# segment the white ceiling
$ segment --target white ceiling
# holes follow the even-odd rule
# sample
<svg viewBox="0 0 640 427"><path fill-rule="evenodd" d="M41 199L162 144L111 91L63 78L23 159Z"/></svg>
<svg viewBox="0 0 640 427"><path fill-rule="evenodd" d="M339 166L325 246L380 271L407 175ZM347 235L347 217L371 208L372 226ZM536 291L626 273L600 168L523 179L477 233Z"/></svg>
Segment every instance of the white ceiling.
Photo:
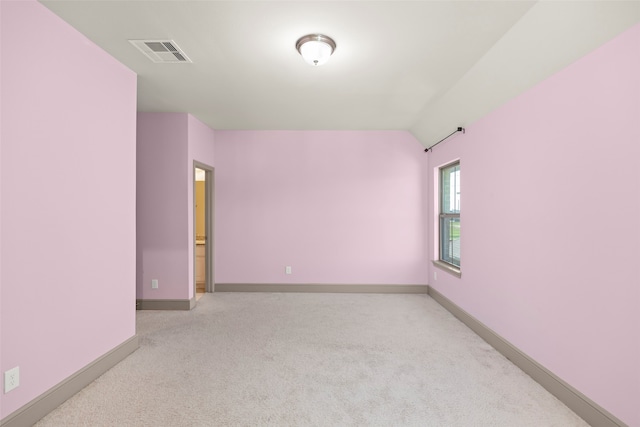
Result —
<svg viewBox="0 0 640 427"><path fill-rule="evenodd" d="M518 94L567 65L634 24L640 22L640 1L483 1L165 1L81 1L41 0L42 3L138 74L138 110L149 112L189 112L215 129L345 129L408 129L427 147L460 126L466 126ZM127 41L131 39L173 39L194 63L188 64L154 64ZM307 33L323 33L335 39L338 48L326 66L310 67L297 53L294 42Z"/></svg>

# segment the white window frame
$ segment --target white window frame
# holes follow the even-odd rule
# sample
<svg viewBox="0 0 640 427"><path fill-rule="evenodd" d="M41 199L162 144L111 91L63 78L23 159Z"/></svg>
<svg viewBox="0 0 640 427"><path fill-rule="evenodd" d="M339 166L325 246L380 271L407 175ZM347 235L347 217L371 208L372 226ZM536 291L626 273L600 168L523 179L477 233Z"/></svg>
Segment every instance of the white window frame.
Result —
<svg viewBox="0 0 640 427"><path fill-rule="evenodd" d="M460 255L457 260L459 264L451 263L451 257L443 256L443 243L454 244L450 239L446 242L442 241L447 237L443 234L444 220L453 218L459 220L456 222L460 223L460 193L455 194L454 198L457 208L452 212L445 211L444 206L444 196L443 192L445 183L444 171L456 166L460 169L460 161L456 160L439 167L437 177L437 204L438 206L435 230L437 235L437 247L438 259L433 261L434 265L461 278Z"/></svg>

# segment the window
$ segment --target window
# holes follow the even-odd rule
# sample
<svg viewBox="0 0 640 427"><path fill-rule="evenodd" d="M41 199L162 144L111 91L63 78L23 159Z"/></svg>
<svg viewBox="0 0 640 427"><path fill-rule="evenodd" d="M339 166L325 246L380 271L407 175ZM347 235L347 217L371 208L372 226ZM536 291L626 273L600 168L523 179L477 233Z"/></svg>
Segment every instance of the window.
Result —
<svg viewBox="0 0 640 427"><path fill-rule="evenodd" d="M445 166L440 169L440 190L439 237L439 260L455 267L460 268L460 164L457 162L452 164Z"/></svg>

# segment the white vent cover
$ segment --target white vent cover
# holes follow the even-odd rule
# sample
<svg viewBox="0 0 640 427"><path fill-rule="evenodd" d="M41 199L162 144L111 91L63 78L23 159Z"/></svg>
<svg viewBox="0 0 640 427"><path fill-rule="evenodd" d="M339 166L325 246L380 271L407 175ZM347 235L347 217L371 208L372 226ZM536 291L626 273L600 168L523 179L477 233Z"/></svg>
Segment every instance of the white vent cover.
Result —
<svg viewBox="0 0 640 427"><path fill-rule="evenodd" d="M173 40L129 40L130 43L137 48L155 63L190 63L192 62Z"/></svg>

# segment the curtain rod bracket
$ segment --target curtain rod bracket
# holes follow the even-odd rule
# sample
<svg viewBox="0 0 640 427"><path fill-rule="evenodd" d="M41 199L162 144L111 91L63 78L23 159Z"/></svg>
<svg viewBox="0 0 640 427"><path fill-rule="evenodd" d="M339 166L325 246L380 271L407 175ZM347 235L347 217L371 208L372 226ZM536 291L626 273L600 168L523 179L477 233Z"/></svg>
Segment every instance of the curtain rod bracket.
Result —
<svg viewBox="0 0 640 427"><path fill-rule="evenodd" d="M424 150L424 152L427 152L432 151L432 148L444 141L453 135L458 132L463 132L461 133L465 134L465 128L461 127L457 127L457 129L453 132L434 144Z"/></svg>

